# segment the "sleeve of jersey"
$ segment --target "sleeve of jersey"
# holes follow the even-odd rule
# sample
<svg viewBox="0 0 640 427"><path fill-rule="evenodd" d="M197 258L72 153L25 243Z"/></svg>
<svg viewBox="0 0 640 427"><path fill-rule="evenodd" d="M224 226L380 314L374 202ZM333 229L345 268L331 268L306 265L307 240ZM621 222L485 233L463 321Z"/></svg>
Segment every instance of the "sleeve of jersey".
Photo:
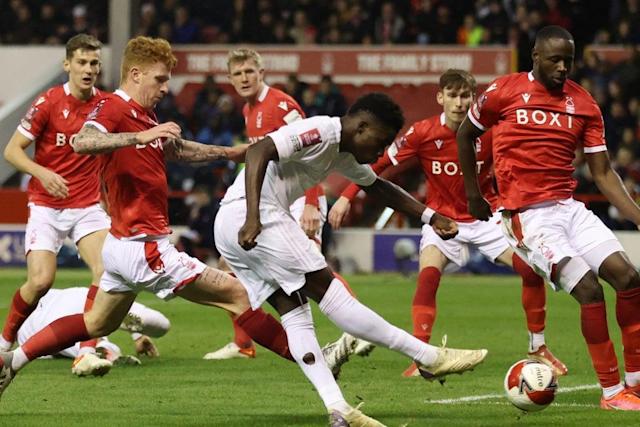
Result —
<svg viewBox="0 0 640 427"><path fill-rule="evenodd" d="M385 152L385 155L378 160L373 166L374 171L378 174L385 170L388 166L392 165L396 166L417 154L416 143L418 138L416 128L412 125L404 135L393 142Z"/></svg>
<svg viewBox="0 0 640 427"><path fill-rule="evenodd" d="M93 111L88 114L85 123L85 125L89 124L97 128L104 133L111 133L115 131L120 120L122 112L118 109L116 103L112 100L104 99L99 101Z"/></svg>
<svg viewBox="0 0 640 427"><path fill-rule="evenodd" d="M600 109L594 101L593 108L593 113L589 116L585 127L583 144L585 153L595 153L605 151L607 150L604 129L603 118Z"/></svg>
<svg viewBox="0 0 640 427"><path fill-rule="evenodd" d="M282 120L285 125L290 124L294 122L305 118L305 115L300 106L293 102L287 101L288 108L288 112L282 111Z"/></svg>
<svg viewBox="0 0 640 427"><path fill-rule="evenodd" d="M321 146L330 143L329 139L327 126L323 123L298 120L292 124L282 127L276 131L267 135L272 139L276 147L280 161L285 161L292 158L303 159L307 148L314 146Z"/></svg>
<svg viewBox="0 0 640 427"><path fill-rule="evenodd" d="M32 142L41 135L49 120L49 113L51 104L51 100L47 98L45 94L40 95L34 100L29 109L21 120L16 130Z"/></svg>
<svg viewBox="0 0 640 427"><path fill-rule="evenodd" d="M467 114L470 121L480 130L485 131L497 123L500 113L500 94L501 96L503 81L494 81L485 91L482 95L480 95L472 105Z"/></svg>

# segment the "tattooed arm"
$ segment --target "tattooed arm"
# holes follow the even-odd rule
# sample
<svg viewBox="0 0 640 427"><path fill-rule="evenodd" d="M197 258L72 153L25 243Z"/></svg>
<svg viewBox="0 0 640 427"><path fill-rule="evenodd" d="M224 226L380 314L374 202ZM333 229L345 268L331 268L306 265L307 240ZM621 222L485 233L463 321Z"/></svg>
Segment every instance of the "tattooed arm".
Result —
<svg viewBox="0 0 640 427"><path fill-rule="evenodd" d="M213 145L209 145L182 139L174 139L166 144L164 147L165 158L169 160L176 160L188 162L197 162L219 160L232 160L236 162L243 162L248 145L245 144L231 147L226 147Z"/></svg>
<svg viewBox="0 0 640 427"><path fill-rule="evenodd" d="M179 138L181 130L179 126L172 122L167 122L141 132L111 133L104 132L91 124L86 124L76 136L72 145L75 152L82 154L98 154L107 153L119 148L139 144L143 145L162 138Z"/></svg>

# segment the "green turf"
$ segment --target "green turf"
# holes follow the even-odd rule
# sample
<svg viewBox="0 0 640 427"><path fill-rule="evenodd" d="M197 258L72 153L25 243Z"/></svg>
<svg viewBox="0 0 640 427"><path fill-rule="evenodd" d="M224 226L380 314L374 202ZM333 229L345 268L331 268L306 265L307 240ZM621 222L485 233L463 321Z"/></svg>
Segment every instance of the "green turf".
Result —
<svg viewBox="0 0 640 427"><path fill-rule="evenodd" d="M327 423L321 401L296 366L259 348L257 359L216 362L201 360L202 354L229 342L231 328L227 316L220 310L202 307L178 300L166 303L144 293L138 300L165 313L173 323L169 335L157 341L162 356L155 360L143 359L143 366L116 368L104 378L77 378L71 375L69 360L36 361L23 370L0 401L0 425L54 425L59 426L82 425L127 426L154 425L279 426L318 426ZM428 403L432 400L453 399L474 395L501 394L504 374L510 365L524 356L527 344L518 281L512 277L444 276L439 293L439 315L434 332L434 343L446 332L451 347L485 347L489 349L488 359L474 372L449 378L444 386L416 378L404 379L399 374L409 365L404 356L378 348L367 358L354 357L344 368L340 384L348 401L354 404L365 401L364 411L390 426L453 426L640 425L638 414L603 411L597 408L600 391L593 389L559 394L551 407L540 413L524 414L508 404L502 397L461 404ZM596 380L580 334L577 306L567 294L548 294L547 343L569 367L570 375L560 380L560 388L594 384ZM415 286L413 278L379 274L348 277L359 298L397 326L410 330L410 305ZM24 270L0 270L0 315L3 320L14 289L24 280ZM86 284L90 277L84 270L58 272L56 287ZM337 337L339 332L315 309L314 314L321 344ZM610 322L613 337L620 355L619 331L615 325L612 294L608 293ZM113 339L126 350L131 350L131 339L119 331Z"/></svg>

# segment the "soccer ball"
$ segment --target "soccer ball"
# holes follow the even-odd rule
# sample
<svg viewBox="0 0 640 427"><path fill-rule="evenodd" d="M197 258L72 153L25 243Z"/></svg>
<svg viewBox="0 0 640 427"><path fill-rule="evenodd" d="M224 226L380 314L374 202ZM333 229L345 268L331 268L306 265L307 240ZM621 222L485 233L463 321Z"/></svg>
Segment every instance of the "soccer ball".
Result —
<svg viewBox="0 0 640 427"><path fill-rule="evenodd" d="M504 386L507 398L515 406L525 411L539 411L547 407L554 399L557 388L557 380L552 369L548 366L542 363L531 360L520 360L510 367L505 377Z"/></svg>

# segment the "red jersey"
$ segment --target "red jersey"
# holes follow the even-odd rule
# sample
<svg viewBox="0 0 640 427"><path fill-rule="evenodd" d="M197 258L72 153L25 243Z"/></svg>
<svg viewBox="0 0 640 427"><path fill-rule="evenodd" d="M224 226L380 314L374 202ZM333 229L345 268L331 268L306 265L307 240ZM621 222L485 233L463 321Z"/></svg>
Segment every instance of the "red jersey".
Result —
<svg viewBox="0 0 640 427"><path fill-rule="evenodd" d="M35 152L34 161L58 174L68 181L69 196L63 199L56 198L48 193L38 179L30 179L28 187L29 202L39 205L57 209L72 208L84 208L100 201L99 157L75 153L71 145L75 136L84 124L87 114L94 108L97 101L104 95L94 87L92 97L86 101L79 100L71 94L68 82L63 85L51 88L36 98L17 128L17 131L30 140L35 142Z"/></svg>
<svg viewBox="0 0 640 427"><path fill-rule="evenodd" d="M456 133L445 124L445 114L442 114L417 122L410 127L405 134L391 145L372 167L378 175L390 166L399 164L417 156L426 177L427 194L425 204L440 214L459 222L471 222L476 220L468 212L462 173L458 160L458 150L456 140ZM491 132L487 132L476 141L477 170L483 195L491 204L493 210L497 209L497 196L493 186ZM352 183L341 195L352 200L360 189Z"/></svg>
<svg viewBox="0 0 640 427"><path fill-rule="evenodd" d="M254 105L246 103L243 108L243 115L245 119L246 132L250 143L254 143L263 138L269 133L276 131L281 127L300 119L304 119L305 115L302 109L294 99L283 91L270 87L265 84ZM325 194L319 185L308 189L305 193L306 203L318 206L318 196Z"/></svg>
<svg viewBox="0 0 640 427"><path fill-rule="evenodd" d="M119 148L104 155L104 175L109 213L112 219L111 234L118 238L136 238L169 234L168 219L168 190L162 140L158 139L150 143ZM94 126L106 133L139 132L152 128L158 124L154 113L146 110L120 89L100 100L85 122Z"/></svg>
<svg viewBox="0 0 640 427"><path fill-rule="evenodd" d="M516 209L541 202L565 199L572 196L576 183L572 176L574 169L572 165L576 148L582 143L585 153L594 153L606 150L602 115L598 106L590 94L575 82L567 80L560 91L550 92L528 72L504 76L494 81L476 101L468 113L469 120L481 130L492 128L493 136L494 168L502 205L508 209Z"/></svg>

